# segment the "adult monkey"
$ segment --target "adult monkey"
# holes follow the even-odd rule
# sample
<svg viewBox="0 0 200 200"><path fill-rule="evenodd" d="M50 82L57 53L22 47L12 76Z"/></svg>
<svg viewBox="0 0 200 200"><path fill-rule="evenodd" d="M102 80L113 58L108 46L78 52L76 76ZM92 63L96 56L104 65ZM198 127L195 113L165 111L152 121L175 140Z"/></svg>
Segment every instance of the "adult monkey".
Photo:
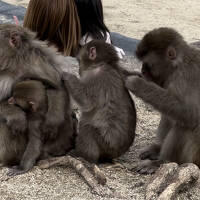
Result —
<svg viewBox="0 0 200 200"><path fill-rule="evenodd" d="M52 121L52 117L55 117L55 109L51 108L55 106L53 102L57 97L57 95L52 95L52 90L63 90L61 84L61 77L59 73L59 69L64 66L62 57L56 55L56 52L49 48L48 48L46 44L35 39L35 34L19 26L12 25L6 24L1 24L0 27L0 88L0 101L9 97L11 93L12 87L15 83L25 79L37 79L41 81L46 85L47 89L47 95L50 100L48 110L48 115L44 124L47 126L52 125ZM5 123L1 123L0 125L2 128L0 132L1 141L0 156L2 153L5 155L4 149L9 150L9 146L11 141L13 142L13 138L11 137L4 137L3 132L6 133L8 128ZM67 91L66 94L67 96L66 101L69 107L65 110L67 117L71 117L69 102L69 96ZM57 125L63 123L63 119L59 114L56 118ZM68 122L72 123L70 119ZM5 131L1 132L3 128ZM14 142L18 143L19 141L14 141ZM55 124L55 119L53 121ZM21 139L24 141L24 138Z"/></svg>
<svg viewBox="0 0 200 200"><path fill-rule="evenodd" d="M138 168L139 173L153 173L162 162L167 161L173 161L179 163L179 164L191 162L200 166L200 120L200 91L200 51L187 44L183 39L181 35L171 28L160 28L151 31L145 35L137 47L136 56L143 62L142 69L143 78L129 76L126 82L127 88L144 101L150 104L161 113L161 120L157 132L157 142L141 154L141 159L157 159L153 161L144 161Z"/></svg>

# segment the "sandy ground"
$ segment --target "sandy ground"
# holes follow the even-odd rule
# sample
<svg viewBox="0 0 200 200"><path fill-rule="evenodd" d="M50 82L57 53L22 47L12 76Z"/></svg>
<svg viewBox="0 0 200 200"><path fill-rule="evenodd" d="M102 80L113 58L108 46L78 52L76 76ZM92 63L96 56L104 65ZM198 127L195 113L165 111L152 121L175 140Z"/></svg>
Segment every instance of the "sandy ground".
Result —
<svg viewBox="0 0 200 200"><path fill-rule="evenodd" d="M200 30L200 1L196 0L167 0L169 1L161 0L149 0L151 1L143 0L102 0L103 4L105 17L105 21L111 31L117 32L133 38L140 39L145 33L154 28L162 26L166 26L175 28L181 33L182 33L186 40L191 42L194 41L199 40ZM4 0L5 2L26 7L29 1L30 0Z"/></svg>
<svg viewBox="0 0 200 200"><path fill-rule="evenodd" d="M103 0L105 19L106 23L111 30L133 38L140 39L147 32L153 28L161 26L168 26L173 27L180 31L188 42L197 41L200 36L200 1L196 0L170 0L166 1L162 0ZM5 180L5 174L8 169L4 168L0 171L0 200L31 199L43 200L47 199L54 200L64 199L85 200L101 199L105 200L110 199L115 199L117 198L103 197L92 194L89 188L77 174L72 169L62 166L45 170L41 170L36 167L30 172L24 175L19 176L9 180ZM108 181L108 186L120 192L124 199L141 200L145 199L145 187L149 180L150 176L141 175L127 170L133 166L139 161L138 157L139 149L151 143L155 135L154 134L160 119L159 114L150 107L141 102L140 100L134 97L137 109L138 120L137 127L137 132L135 141L129 152L115 161L122 164L127 168L108 168L100 166L101 170L106 174ZM195 200L200 199L200 183L187 192L183 192L175 199L182 200L190 199ZM132 57L128 57L122 62L125 67L129 68L135 66L135 68L139 67L138 62ZM29 0L8 0L4 2L26 7Z"/></svg>

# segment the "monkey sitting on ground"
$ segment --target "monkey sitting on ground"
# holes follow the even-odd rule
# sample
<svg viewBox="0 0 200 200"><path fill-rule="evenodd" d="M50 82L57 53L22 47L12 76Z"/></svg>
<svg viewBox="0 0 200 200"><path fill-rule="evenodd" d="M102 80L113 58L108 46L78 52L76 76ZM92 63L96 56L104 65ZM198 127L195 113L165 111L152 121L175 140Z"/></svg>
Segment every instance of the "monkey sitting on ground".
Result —
<svg viewBox="0 0 200 200"><path fill-rule="evenodd" d="M51 92L51 97L53 93L58 97L57 102L54 102L57 106L58 111L53 112L56 113L63 114L63 122L60 127L57 128L58 132L56 135L47 135L48 133L43 131L44 122L48 113L48 99L50 95L47 96L47 91L45 87L40 81L32 80L25 80L27 81L22 81L16 84L13 89L13 96L7 101L12 107L8 107L12 110L13 104L17 109L17 106L23 110L26 114L27 122L27 127L21 127L21 131L23 135L18 134L18 137L23 139L25 132L26 136L26 145L23 145L24 149L21 153L21 157L18 156L19 165L12 167L9 171L8 175L15 175L19 174L24 173L31 169L35 163L38 158L45 158L50 156L54 156L63 155L68 151L73 148L74 144L73 127L69 125L73 123L66 123L65 118L65 101L66 95L61 91L56 90ZM14 150L11 145L8 150L10 151L12 156ZM2 160L3 164L9 164L6 158ZM1 115L7 117L6 112L2 112ZM21 143L19 141L18 147L16 149L20 148ZM10 130L14 129L11 125ZM18 120L21 119L20 115ZM60 110L64 110L61 113ZM14 114L17 115L19 112Z"/></svg>
<svg viewBox="0 0 200 200"><path fill-rule="evenodd" d="M129 76L126 82L126 87L145 102L151 105L161 113L161 120L157 132L157 142L141 154L141 159L152 159L142 162L138 169L139 173L152 173L159 167L160 163L168 161L176 162L180 164L185 163L194 163L200 167L200 112L200 51L192 47L185 42L180 34L170 28L160 28L151 31L144 36L137 48L136 55L142 62L142 73L144 78Z"/></svg>
<svg viewBox="0 0 200 200"><path fill-rule="evenodd" d="M1 61L0 70L0 112L5 112L9 115L8 119L17 120L17 113L15 116L11 114L13 105L7 106L7 102L1 102L11 96L11 93L13 85L22 80L31 79L38 80L48 86L47 94L48 98L48 109L44 123L43 132L51 130L50 137L45 144L42 155L44 157L51 155L63 155L63 144L66 140L65 135L62 141L63 133L60 129L72 131L73 124L71 107L70 106L70 101L68 91L63 89L61 79L61 67L70 65L70 61L65 63L66 59L63 60L61 55L60 55L52 49L45 45L47 44L36 39L35 34L24 28L19 26L8 24L0 24L0 63ZM14 137L10 130L10 122L6 123L0 120L0 160L5 164L10 164L18 162L22 154L16 155L17 151L24 152L24 142L26 144L26 138L24 138L24 134L20 134L20 137ZM17 129L16 132L23 132L21 128L25 122L23 121L14 127L15 123L11 123L11 130ZM58 100L63 98L63 95L66 96L65 101L65 109L57 109L63 107ZM24 114L22 110L20 111L19 116ZM62 111L65 117L63 122ZM15 110L19 111L19 109L15 106ZM56 127L60 128L57 132ZM55 139L51 138L55 135ZM47 128L49 127L54 127L56 128Z"/></svg>
<svg viewBox="0 0 200 200"><path fill-rule="evenodd" d="M79 79L75 76L71 74L65 73L63 75L64 82L72 97L77 103L80 106L81 114L79 126L79 130L76 141L75 150L76 154L91 162L97 163L98 162L110 160L119 157L127 151L134 141L136 124L136 112L134 103L131 98L123 80L125 72L118 64L118 56L112 45L106 43L102 41L94 40L87 44L81 49L78 57L80 66L79 72L81 78Z"/></svg>

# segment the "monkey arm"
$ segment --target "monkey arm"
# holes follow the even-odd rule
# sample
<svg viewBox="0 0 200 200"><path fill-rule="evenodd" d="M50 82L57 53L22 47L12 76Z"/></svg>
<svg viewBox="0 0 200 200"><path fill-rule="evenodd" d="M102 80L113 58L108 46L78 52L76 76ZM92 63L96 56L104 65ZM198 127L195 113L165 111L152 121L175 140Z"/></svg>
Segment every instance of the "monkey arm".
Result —
<svg viewBox="0 0 200 200"><path fill-rule="evenodd" d="M129 71L125 69L120 66L118 66L118 69L123 75L125 79L127 76L137 76L141 77L142 76L141 72L137 71Z"/></svg>
<svg viewBox="0 0 200 200"><path fill-rule="evenodd" d="M8 75L0 75L0 101L5 99L11 95L11 92L13 84L14 84L15 80L12 76Z"/></svg>
<svg viewBox="0 0 200 200"><path fill-rule="evenodd" d="M64 95L64 92L66 91L53 89L48 89L46 90L47 94L48 106L47 112L45 116L45 121L43 127L43 133L52 139L56 137L57 135L59 126L65 121L65 102L67 99L66 95Z"/></svg>
<svg viewBox="0 0 200 200"><path fill-rule="evenodd" d="M127 78L126 83L126 87L138 97L140 98L147 103L151 105L160 112L165 115L168 116L181 124L180 125L193 127L197 125L199 120L198 113L198 108L197 108L191 104L185 102L183 98L181 98L177 95L174 94L170 91L159 86L152 82L149 82L141 78L133 76L131 76Z"/></svg>
<svg viewBox="0 0 200 200"><path fill-rule="evenodd" d="M29 138L28 139L28 143L25 151L20 162L20 164L9 169L9 171L7 175L11 176L15 176L21 174L22 174L28 171L33 167L40 155L42 146L42 136L41 132L39 128L41 123L41 121L40 119L36 119L33 117L34 118L30 118L28 124L28 134Z"/></svg>
<svg viewBox="0 0 200 200"><path fill-rule="evenodd" d="M64 73L63 76L64 84L65 86L69 91L73 99L81 106L82 110L87 111L91 110L92 108L92 103L88 98L86 94L86 89L83 83L74 75L68 73Z"/></svg>

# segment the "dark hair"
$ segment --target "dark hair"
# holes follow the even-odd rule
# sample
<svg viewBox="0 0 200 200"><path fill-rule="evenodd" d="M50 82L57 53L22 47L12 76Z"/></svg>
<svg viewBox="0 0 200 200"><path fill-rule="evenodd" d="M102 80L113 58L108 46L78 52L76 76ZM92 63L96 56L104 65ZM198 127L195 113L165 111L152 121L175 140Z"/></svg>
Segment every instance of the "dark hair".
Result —
<svg viewBox="0 0 200 200"><path fill-rule="evenodd" d="M80 19L81 31L81 35L83 36L86 34L90 34L93 38L94 39L102 39L106 40L107 36L106 32L109 32L109 30L104 23L103 10L103 8L101 0L75 0L75 1L77 8L78 14Z"/></svg>

